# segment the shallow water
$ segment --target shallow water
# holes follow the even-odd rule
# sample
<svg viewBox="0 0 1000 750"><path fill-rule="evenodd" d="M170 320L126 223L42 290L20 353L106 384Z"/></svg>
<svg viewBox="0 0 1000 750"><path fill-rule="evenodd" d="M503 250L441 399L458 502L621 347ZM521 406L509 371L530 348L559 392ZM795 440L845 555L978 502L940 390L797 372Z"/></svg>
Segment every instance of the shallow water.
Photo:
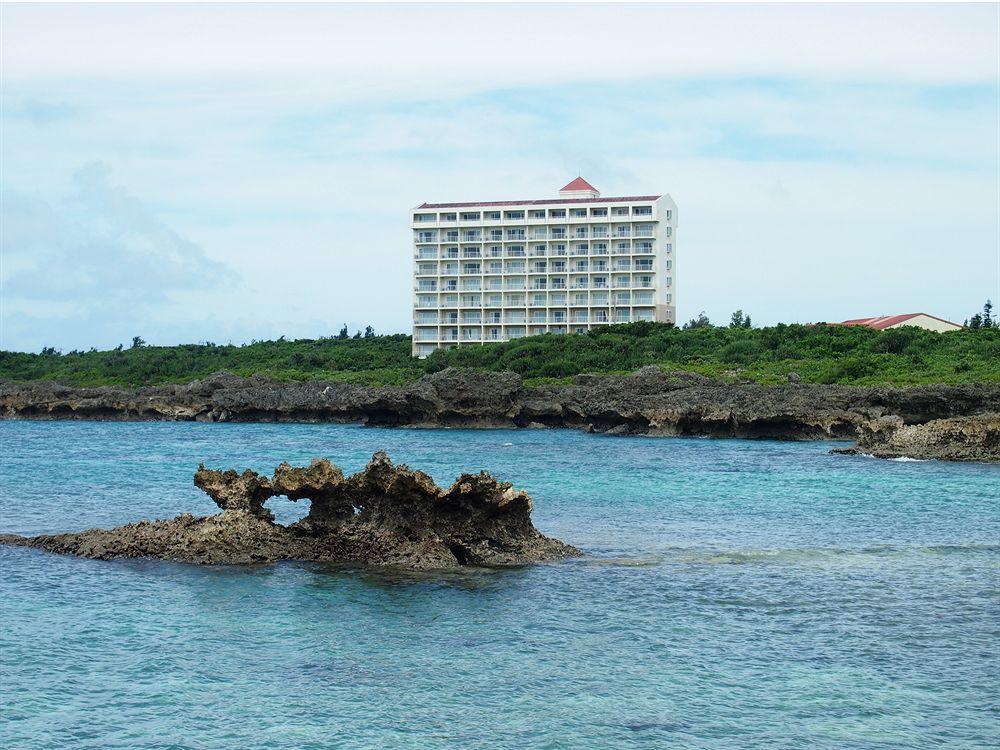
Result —
<svg viewBox="0 0 1000 750"><path fill-rule="evenodd" d="M196 464L270 471L280 462L323 456L354 472L379 448L446 484L463 471L486 468L532 493L537 527L587 550L584 558L516 570L415 575L289 563L252 569L205 568L152 561L89 561L24 549L0 548L0 747L9 748L976 748L1000 745L997 640L1000 633L1000 467L830 456L830 444L603 437L564 431L384 430L332 425L139 424L0 422L0 531L37 534L216 510L191 481ZM277 498L269 503L288 522L307 508Z"/></svg>

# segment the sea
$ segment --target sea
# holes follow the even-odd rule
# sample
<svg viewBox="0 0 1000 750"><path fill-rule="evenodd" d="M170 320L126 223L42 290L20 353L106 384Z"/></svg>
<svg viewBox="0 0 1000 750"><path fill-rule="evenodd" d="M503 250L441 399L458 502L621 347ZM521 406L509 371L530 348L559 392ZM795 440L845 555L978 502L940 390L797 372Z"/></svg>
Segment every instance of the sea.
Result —
<svg viewBox="0 0 1000 750"><path fill-rule="evenodd" d="M565 430L416 430L334 425L57 422L0 422L0 532L51 533L218 510L191 482L197 465L271 472L277 464L327 457L347 471L360 471L377 449L447 485L460 473L487 470L532 494L536 527L585 551L584 557L514 569L415 573L293 562L257 567L205 567L151 560L96 561L0 546L0 747L77 749L508 748L831 748L992 748L1000 745L1000 466L830 455L837 443L600 436ZM308 503L275 498L267 503L286 524L308 513Z"/></svg>

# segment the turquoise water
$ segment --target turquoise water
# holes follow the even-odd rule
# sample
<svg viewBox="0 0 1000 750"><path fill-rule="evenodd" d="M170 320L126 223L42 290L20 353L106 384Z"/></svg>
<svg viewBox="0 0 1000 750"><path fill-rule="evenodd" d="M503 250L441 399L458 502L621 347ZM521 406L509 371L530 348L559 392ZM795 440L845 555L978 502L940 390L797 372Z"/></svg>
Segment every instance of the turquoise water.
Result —
<svg viewBox="0 0 1000 750"><path fill-rule="evenodd" d="M0 530L29 534L115 525L143 518L215 512L215 505L191 484L197 463L271 471L277 463L326 456L353 472L379 448L446 483L463 471L487 468L531 492L537 527L587 550L589 557L517 570L405 575L291 563L254 569L204 568L152 561L93 561L0 547L0 747L19 748L984 748L1000 744L997 642L1000 631L1000 467L828 456L829 444L601 437L566 431L395 431L335 425L135 424L0 422ZM305 513L304 505L272 500L287 522Z"/></svg>

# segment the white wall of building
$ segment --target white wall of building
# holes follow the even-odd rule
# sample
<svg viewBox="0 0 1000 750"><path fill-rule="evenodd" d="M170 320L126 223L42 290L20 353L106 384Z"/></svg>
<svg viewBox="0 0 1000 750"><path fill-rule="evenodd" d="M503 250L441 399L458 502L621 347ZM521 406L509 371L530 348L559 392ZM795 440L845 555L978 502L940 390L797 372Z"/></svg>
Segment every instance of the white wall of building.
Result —
<svg viewBox="0 0 1000 750"><path fill-rule="evenodd" d="M675 323L677 206L668 195L631 198L578 198L487 204L425 204L412 210L414 265L413 355L425 356L436 348L486 343L548 333L584 332L596 326L645 320Z"/></svg>

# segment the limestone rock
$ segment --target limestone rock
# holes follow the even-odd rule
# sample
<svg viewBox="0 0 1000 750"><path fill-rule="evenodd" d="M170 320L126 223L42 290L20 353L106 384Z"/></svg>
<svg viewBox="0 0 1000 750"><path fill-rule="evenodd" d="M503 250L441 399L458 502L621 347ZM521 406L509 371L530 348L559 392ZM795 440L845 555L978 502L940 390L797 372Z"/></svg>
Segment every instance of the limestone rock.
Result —
<svg viewBox="0 0 1000 750"><path fill-rule="evenodd" d="M579 555L579 550L538 533L530 521L531 497L486 473L461 475L449 489L439 488L427 474L394 464L384 452L377 452L364 470L346 479L340 469L324 459L314 460L308 468L281 464L269 479L254 472L219 471L198 467L194 483L208 494L223 512L201 519L185 513L171 520L145 521L116 528L26 538L12 535L0 536L0 542L99 559L149 557L203 564L253 564L287 559L426 569L451 568L465 566L504 567ZM278 525L263 502L278 495L311 500L310 514L291 526Z"/></svg>

